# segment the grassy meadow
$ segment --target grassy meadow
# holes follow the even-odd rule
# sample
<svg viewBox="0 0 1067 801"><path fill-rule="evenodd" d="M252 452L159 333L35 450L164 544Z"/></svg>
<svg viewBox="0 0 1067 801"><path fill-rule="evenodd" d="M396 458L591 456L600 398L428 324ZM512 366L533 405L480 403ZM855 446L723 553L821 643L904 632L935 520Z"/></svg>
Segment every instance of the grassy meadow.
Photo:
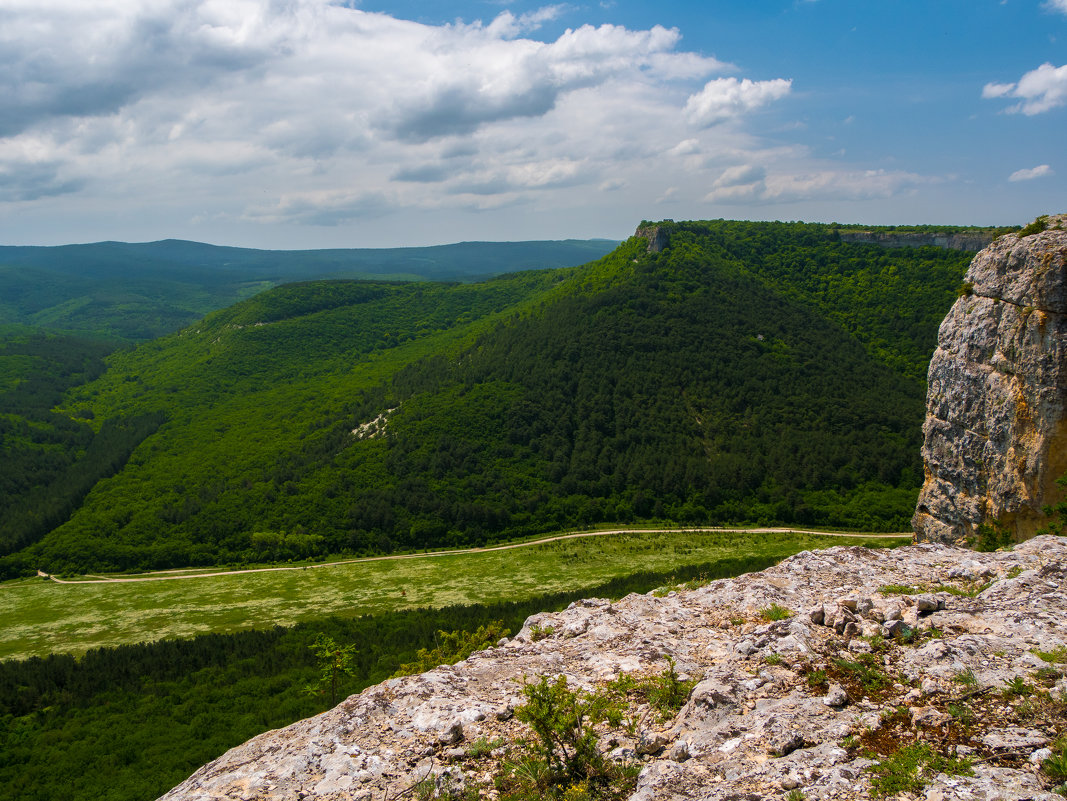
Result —
<svg viewBox="0 0 1067 801"><path fill-rule="evenodd" d="M885 546L903 544L908 538L875 540L858 536L845 538L790 532L775 533L721 530L615 534L562 540L513 549L325 565L317 567L224 574L176 580L62 584L39 578L0 583L0 659L20 659L52 653L82 653L91 648L184 637L207 632L225 633L295 623L331 615L354 616L412 608L516 600L590 586L638 571L662 572L730 557L767 556L781 558L802 550L861 544Z"/></svg>

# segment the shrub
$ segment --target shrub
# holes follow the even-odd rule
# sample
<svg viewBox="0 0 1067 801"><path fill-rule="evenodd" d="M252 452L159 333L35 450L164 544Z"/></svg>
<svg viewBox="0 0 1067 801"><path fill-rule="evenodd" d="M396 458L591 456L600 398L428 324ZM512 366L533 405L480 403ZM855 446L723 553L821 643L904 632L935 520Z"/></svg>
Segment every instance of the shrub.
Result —
<svg viewBox="0 0 1067 801"><path fill-rule="evenodd" d="M435 638L438 644L434 649L418 649L415 662L402 664L393 677L422 673L443 664L453 664L466 658L476 651L490 647L510 633L504 626L503 621L499 620L482 625L474 632L459 630L448 632L437 630Z"/></svg>
<svg viewBox="0 0 1067 801"><path fill-rule="evenodd" d="M873 794L879 797L884 797L904 792L913 793L921 792L931 777L941 772L953 775L974 775L968 760L945 757L933 750L929 744L921 742L902 747L867 770L873 774L871 785Z"/></svg>
<svg viewBox="0 0 1067 801"><path fill-rule="evenodd" d="M544 676L537 684L526 684L522 690L527 703L515 710L515 717L530 726L538 739L537 750L548 767L550 783L557 785L571 785L589 780L596 782L604 779L606 774L604 760L597 747L597 736L594 729L595 724L605 719L609 703L606 696L570 689L565 676L559 676L553 682Z"/></svg>

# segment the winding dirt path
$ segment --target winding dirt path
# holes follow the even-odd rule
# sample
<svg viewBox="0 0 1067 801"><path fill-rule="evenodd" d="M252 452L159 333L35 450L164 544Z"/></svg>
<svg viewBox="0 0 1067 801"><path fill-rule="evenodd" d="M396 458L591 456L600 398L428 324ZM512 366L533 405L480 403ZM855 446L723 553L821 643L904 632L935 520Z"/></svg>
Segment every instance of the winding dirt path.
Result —
<svg viewBox="0 0 1067 801"><path fill-rule="evenodd" d="M726 533L792 533L831 537L871 539L896 539L912 536L911 532L891 534L835 533L789 528L685 528L681 529L623 529L582 532L552 536L531 541L465 549L368 557L307 565L255 568L199 573L187 572L197 568L181 568L146 576L96 577L86 580L62 579L39 570L38 576L62 584L106 584L191 579L265 572L291 571L326 568L357 563L390 560L433 558L452 555L490 552L529 547L562 540L620 534L703 533L709 532Z"/></svg>

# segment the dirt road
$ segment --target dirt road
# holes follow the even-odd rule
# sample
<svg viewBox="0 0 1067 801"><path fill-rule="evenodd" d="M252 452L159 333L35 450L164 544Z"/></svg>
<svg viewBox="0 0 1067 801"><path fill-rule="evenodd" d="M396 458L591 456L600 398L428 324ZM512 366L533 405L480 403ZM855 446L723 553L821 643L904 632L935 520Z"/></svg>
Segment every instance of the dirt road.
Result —
<svg viewBox="0 0 1067 801"><path fill-rule="evenodd" d="M308 565L272 567L197 573L188 572L189 568L158 572L151 575L137 576L96 577L83 580L62 579L39 570L37 575L62 584L101 584L191 579L261 572L291 571L327 568L356 563L391 560L433 558L450 555L480 553L529 547L562 540L620 534L653 534L679 532L754 533L794 533L833 537L873 539L897 539L911 536L911 532L892 534L834 533L787 528L685 528L681 529L621 529L571 533L524 542L456 550L377 556Z"/></svg>

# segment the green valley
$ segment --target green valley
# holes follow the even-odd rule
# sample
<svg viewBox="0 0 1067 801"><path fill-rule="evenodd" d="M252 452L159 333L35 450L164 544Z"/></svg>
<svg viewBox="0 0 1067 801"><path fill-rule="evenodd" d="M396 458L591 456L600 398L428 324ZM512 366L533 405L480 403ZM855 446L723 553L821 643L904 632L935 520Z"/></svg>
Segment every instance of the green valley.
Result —
<svg viewBox="0 0 1067 801"><path fill-rule="evenodd" d="M116 474L97 482L68 520L26 547L7 546L4 575L142 569L289 560L473 545L599 524L776 524L893 532L907 528L922 474L918 456L926 359L971 254L957 251L842 242L838 229L824 224L711 222L661 223L670 245L650 253L646 237L634 237L605 257L581 267L510 274L480 283L309 282L285 285L215 313L181 331L109 357L104 375L69 390L62 406L72 420L101 432L110 420L146 420L155 425Z"/></svg>

